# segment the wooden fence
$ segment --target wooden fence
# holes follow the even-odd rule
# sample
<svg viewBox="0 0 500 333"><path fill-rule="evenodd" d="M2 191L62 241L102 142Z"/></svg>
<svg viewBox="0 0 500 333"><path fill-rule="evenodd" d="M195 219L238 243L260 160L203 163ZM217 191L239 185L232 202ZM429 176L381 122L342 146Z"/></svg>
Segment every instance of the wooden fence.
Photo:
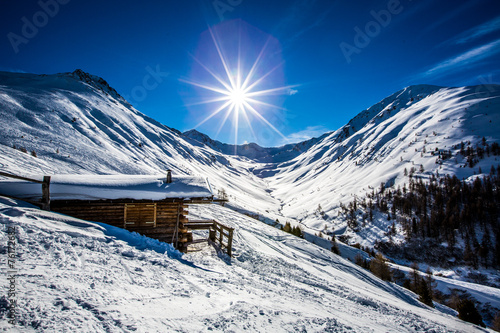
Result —
<svg viewBox="0 0 500 333"><path fill-rule="evenodd" d="M220 245L221 249L225 248L229 256L233 255L232 254L232 245L234 228L228 227L214 220L197 220L193 221L190 221L184 224L184 226L190 229L195 230L203 230L201 229L209 230L209 235L208 239L203 239L194 241L191 243L197 243L201 241L205 241L209 240Z"/></svg>

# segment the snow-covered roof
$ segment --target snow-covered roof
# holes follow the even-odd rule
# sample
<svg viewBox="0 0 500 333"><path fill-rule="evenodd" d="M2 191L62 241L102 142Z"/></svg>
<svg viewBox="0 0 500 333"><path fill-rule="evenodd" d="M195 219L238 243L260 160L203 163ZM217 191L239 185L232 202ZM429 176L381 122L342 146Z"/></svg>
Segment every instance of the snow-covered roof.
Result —
<svg viewBox="0 0 500 333"><path fill-rule="evenodd" d="M182 176L173 176L171 184L166 182L166 175L51 175L50 192L51 200L96 200L107 199L111 200L122 199L145 200L161 200L171 198L208 198L213 196L208 180L200 177ZM0 194L30 200L40 200L42 193L42 184L12 179L0 179ZM43 176L31 176L30 179L42 180Z"/></svg>

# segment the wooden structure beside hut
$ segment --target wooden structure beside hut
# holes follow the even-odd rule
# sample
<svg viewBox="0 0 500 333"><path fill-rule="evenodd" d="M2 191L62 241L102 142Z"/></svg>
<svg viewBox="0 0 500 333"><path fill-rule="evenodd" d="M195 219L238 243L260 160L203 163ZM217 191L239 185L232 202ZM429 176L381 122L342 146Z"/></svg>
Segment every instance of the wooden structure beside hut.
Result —
<svg viewBox="0 0 500 333"><path fill-rule="evenodd" d="M15 181L4 180L0 182L0 194L17 198L40 205L42 208L85 220L99 222L126 229L164 242L171 243L181 251L186 252L188 245L195 242L191 230L200 229L210 229L210 240L219 242L231 255L232 229L212 220L188 222L188 205L212 203L214 199L208 180L200 177L180 176L173 178L169 170L165 175L59 175L50 177L46 176L41 180L16 176L0 172L0 175L19 179ZM224 245L224 235L228 239ZM42 184L43 192L38 185ZM215 236L219 231L219 238Z"/></svg>

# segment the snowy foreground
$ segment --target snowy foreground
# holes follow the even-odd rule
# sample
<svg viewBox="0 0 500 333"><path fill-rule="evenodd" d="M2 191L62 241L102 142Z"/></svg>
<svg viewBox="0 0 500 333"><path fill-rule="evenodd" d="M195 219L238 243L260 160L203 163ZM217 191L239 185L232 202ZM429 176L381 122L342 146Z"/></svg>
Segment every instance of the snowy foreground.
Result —
<svg viewBox="0 0 500 333"><path fill-rule="evenodd" d="M202 246L200 251L182 255L166 244L115 227L80 220L40 210L21 202L0 198L1 245L2 253L7 253L7 227L17 227L16 261L17 277L17 329L21 331L148 332L248 331L267 332L334 332L345 331L368 332L469 332L486 330L456 319L453 311L443 307L432 309L418 302L414 294L391 283L384 282L346 260L308 242L223 207L215 206L192 207L189 215L216 219L235 228L234 259L219 253L209 245ZM6 304L4 296L0 302L0 329L14 331L6 319ZM7 295L8 282L3 273L1 281L2 295ZM2 271L8 266L2 263Z"/></svg>

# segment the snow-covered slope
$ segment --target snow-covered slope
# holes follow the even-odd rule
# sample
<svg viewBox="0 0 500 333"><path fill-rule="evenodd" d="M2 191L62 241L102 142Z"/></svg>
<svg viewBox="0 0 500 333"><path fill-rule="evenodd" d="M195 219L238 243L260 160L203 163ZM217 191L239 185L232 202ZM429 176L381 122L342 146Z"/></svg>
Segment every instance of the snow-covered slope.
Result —
<svg viewBox="0 0 500 333"><path fill-rule="evenodd" d="M17 270L15 296L5 297L10 281L1 278L0 327L5 330L13 329L6 319L7 309L11 300L17 301L17 328L27 331L142 332L199 332L204 331L227 332L248 330L254 332L290 332L294 331L323 332L407 332L422 331L445 332L472 332L484 330L455 318L448 308L432 309L416 301L416 295L396 285L382 281L353 264L328 251L223 207L203 207L191 213L214 218L235 228L235 259L216 253L212 247L206 246L199 251L182 256L168 245L109 225L88 222L44 211L10 199L0 198L0 243L5 254L8 237L7 227L15 228L17 234L15 248L17 259L14 265Z"/></svg>
<svg viewBox="0 0 500 333"><path fill-rule="evenodd" d="M271 194L282 202L280 214L301 220L303 224L317 231L334 224L337 230L345 230L345 224L338 216L340 203L345 204L373 189L379 189L381 184L385 186L401 185L408 182L408 177L404 176L404 170L416 169L416 175L424 178L437 170L441 174L457 175L460 179L477 174L480 167L488 173L491 166L500 164L496 156L487 157L473 168L465 167L465 159L459 157L437 162L437 152L445 150L458 151L454 146L468 141L473 145L480 143L484 136L489 143L500 141L500 86L490 85L473 87L449 88L422 85L405 88L362 112L342 128L333 133L294 159L276 166L274 175L268 179ZM364 238L372 244L381 234L365 234ZM325 214L318 214L318 204Z"/></svg>
<svg viewBox="0 0 500 333"><path fill-rule="evenodd" d="M312 233L333 227L339 232L347 231L345 223L338 215L340 203L346 203L381 185L399 185L407 181L403 174L405 169L416 168L418 175L424 177L437 170L442 174L456 174L459 178L472 176L480 168L488 171L495 158L483 160L474 169L461 167L465 161L454 158L436 163L435 151L451 149L462 141L476 143L484 136L488 142L499 141L500 106L500 89L497 85L451 88L422 85L408 87L388 97L361 113L339 130L302 143L276 148L263 148L253 144L235 147L238 155L234 154L235 146L220 143L196 131L182 133L164 126L134 109L102 79L78 70L74 72L51 75L40 75L0 72L0 163L0 169L18 173L55 174L72 173L91 173L158 174L170 169L176 174L198 175L209 177L216 193L223 188L229 195L231 205L272 221L276 219L298 221ZM382 226L371 226L359 240L372 243L382 235Z"/></svg>
<svg viewBox="0 0 500 333"><path fill-rule="evenodd" d="M234 147L214 141L198 132L182 133L161 124L135 110L102 79L80 71L51 75L0 73L0 170L24 175L71 174L161 174L170 168L174 175L208 176L216 194L222 187L229 194L230 206L269 223L274 221L298 223L308 232L307 238L328 248L330 241L311 236L319 231L350 235L352 241L371 246L378 240L383 240L389 224L383 216L375 216L374 222L354 233L347 226L338 206L381 186L398 186L408 181L403 169L415 168L417 177L426 177L437 170L441 174L455 174L460 178L466 178L499 163L494 156L482 160L473 168L464 167L465 161L460 157L437 161L436 151L449 150L461 142L479 143L483 137L490 143L500 141L500 87L495 85L454 88L444 88L424 85L407 87L362 112L341 129L310 141L280 148L262 148L256 145L246 145L244 154L234 154ZM252 228L242 231L236 247L242 251L232 274L238 274L247 250L256 254L270 266L259 267L286 277L275 261L266 259L276 252L286 258L287 265L306 257L312 266L293 275L306 276L313 272L326 282L317 284L319 290L329 290L325 285L337 280L337 272L330 271L331 259L322 261L327 252L305 246L302 242L230 210L216 207L200 213L204 219L212 215L224 223L251 224ZM287 310L287 317L277 321L289 330L296 329L285 325L294 313L306 318L298 321L320 330L327 321L312 319L308 310ZM321 307L306 296L303 301L328 318L342 310L323 309L328 302L341 308L344 301L329 295ZM154 292L143 286L138 297L159 306L159 301L146 298ZM276 282L276 276L253 272L252 278ZM217 258L192 255L194 262L211 264ZM247 289L244 293L254 295L254 306L264 295L257 291ZM352 259L354 252L341 244L341 251ZM374 306L374 314L391 313ZM366 273L350 271L364 281ZM259 316L270 325L277 319ZM213 290L224 289L223 283L212 286ZM239 319L235 310L227 318ZM376 289L365 289L377 295L381 290ZM175 267L185 263L174 258ZM4 222L11 219L7 208ZM272 288L265 283L259 286L266 290ZM209 305L231 307L207 301ZM352 326L350 321L341 321L342 325ZM290 248L290 241L301 243ZM96 267L101 276L105 269ZM285 297L283 302L291 302L291 297ZM193 272L195 281L201 278ZM47 219L64 219L52 216ZM303 251L312 253L306 256Z"/></svg>
<svg viewBox="0 0 500 333"><path fill-rule="evenodd" d="M163 125L137 111L102 79L78 70L72 73L41 75L0 72L0 166L0 170L21 174L62 174L69 173L92 174L153 174L164 173L169 169L173 171L173 175L191 175L209 177L215 192L224 187L235 205L249 209L250 202L264 209L269 209L277 203L265 192L266 184L252 173L253 162L245 158L225 155L209 147L184 136L179 132Z"/></svg>

